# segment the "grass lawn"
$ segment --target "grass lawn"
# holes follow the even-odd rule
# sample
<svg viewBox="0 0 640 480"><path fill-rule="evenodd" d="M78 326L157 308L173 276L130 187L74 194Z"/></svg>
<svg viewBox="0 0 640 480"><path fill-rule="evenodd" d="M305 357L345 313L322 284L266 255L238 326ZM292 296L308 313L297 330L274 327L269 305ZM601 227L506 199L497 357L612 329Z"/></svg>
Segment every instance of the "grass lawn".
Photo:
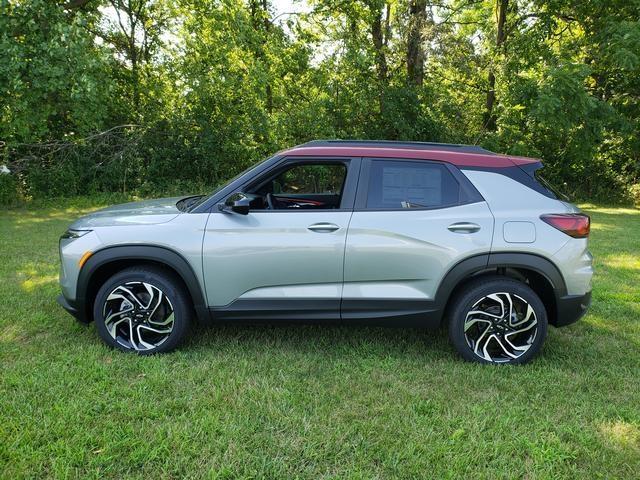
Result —
<svg viewBox="0 0 640 480"><path fill-rule="evenodd" d="M198 330L179 352L157 357L139 357L110 350L100 341L93 326L80 326L57 305L58 238L70 221L91 206L74 202L53 207L0 212L0 477L165 478L490 478L640 478L640 210L586 206L593 219L591 246L596 264L592 310L580 323L561 329L551 328L542 356L526 367L500 368L463 363L454 353L443 332L346 327L222 327Z"/></svg>

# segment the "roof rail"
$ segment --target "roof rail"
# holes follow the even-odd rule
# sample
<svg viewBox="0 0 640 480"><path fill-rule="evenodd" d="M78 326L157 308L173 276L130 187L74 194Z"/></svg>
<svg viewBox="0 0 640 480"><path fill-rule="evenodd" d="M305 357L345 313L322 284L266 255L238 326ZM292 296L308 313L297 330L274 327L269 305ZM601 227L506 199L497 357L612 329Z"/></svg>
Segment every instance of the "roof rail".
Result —
<svg viewBox="0 0 640 480"><path fill-rule="evenodd" d="M457 144L411 141L370 140L313 140L297 146L299 147L338 146L371 147L404 148L409 148L423 150L434 150L460 152L470 153L489 154L494 155L495 153L478 146Z"/></svg>

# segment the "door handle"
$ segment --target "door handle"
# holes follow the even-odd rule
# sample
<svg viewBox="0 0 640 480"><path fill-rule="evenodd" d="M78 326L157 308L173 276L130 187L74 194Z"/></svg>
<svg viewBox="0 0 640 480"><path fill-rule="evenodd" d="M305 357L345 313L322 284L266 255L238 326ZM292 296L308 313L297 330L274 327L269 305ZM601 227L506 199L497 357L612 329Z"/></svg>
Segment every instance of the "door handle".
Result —
<svg viewBox="0 0 640 480"><path fill-rule="evenodd" d="M330 223L320 222L322 223L311 224L307 229L319 233L328 233L333 232L341 228L337 225Z"/></svg>
<svg viewBox="0 0 640 480"><path fill-rule="evenodd" d="M459 233L474 233L480 230L481 227L477 224L469 222L458 222L448 226L448 230L452 232Z"/></svg>

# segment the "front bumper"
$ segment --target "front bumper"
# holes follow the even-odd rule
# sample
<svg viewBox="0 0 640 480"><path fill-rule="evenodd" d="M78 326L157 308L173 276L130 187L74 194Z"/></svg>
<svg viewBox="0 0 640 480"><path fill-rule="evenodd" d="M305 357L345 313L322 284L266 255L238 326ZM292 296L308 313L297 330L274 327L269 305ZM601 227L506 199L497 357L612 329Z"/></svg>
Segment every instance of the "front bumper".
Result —
<svg viewBox="0 0 640 480"><path fill-rule="evenodd" d="M557 327L565 326L574 323L584 316L588 310L591 304L591 291L590 291L583 295L571 295L557 298L557 315L555 325Z"/></svg>
<svg viewBox="0 0 640 480"><path fill-rule="evenodd" d="M90 323L83 311L79 308L72 302L65 298L61 293L57 298L57 303L63 307L66 311L72 315L79 321L83 323Z"/></svg>

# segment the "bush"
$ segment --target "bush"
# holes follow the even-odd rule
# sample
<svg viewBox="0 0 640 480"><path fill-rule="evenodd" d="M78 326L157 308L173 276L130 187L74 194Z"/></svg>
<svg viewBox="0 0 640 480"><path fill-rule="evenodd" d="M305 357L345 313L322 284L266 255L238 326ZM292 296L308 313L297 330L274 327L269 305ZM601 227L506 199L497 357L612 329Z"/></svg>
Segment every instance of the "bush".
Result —
<svg viewBox="0 0 640 480"><path fill-rule="evenodd" d="M0 204L13 204L19 197L30 200L87 195L93 195L110 192L147 197L161 195L177 195L185 193L206 193L227 179L232 177L267 154L239 143L235 145L200 134L194 138L186 138L180 130L161 123L150 128L132 127L120 127L82 139L29 145L22 144L6 149L5 156L12 171L17 173L10 175L0 174Z"/></svg>
<svg viewBox="0 0 640 480"><path fill-rule="evenodd" d="M284 137L269 143L243 141L234 137L226 137L214 128L190 129L180 122L174 124L164 121L146 128L127 126L119 127L81 139L7 147L2 156L8 164L11 174L0 174L0 204L11 205L22 199L34 200L51 198L112 193L145 197L206 193L246 168L277 150L307 140ZM621 167L613 165L613 159L619 159L621 155L604 155L589 151L579 156L577 148L556 154L550 148L537 151L527 143L509 142L490 135L483 144L494 151L543 157L545 164L545 176L577 201L640 202L640 185L631 183L630 176L615 173ZM422 127L427 131L434 126L423 118Z"/></svg>
<svg viewBox="0 0 640 480"><path fill-rule="evenodd" d="M628 188L629 197L635 205L640 206L640 183L637 183L632 185Z"/></svg>
<svg viewBox="0 0 640 480"><path fill-rule="evenodd" d="M4 173L0 172L0 205L15 205L18 201L18 193L17 182L15 176L9 173Z"/></svg>

